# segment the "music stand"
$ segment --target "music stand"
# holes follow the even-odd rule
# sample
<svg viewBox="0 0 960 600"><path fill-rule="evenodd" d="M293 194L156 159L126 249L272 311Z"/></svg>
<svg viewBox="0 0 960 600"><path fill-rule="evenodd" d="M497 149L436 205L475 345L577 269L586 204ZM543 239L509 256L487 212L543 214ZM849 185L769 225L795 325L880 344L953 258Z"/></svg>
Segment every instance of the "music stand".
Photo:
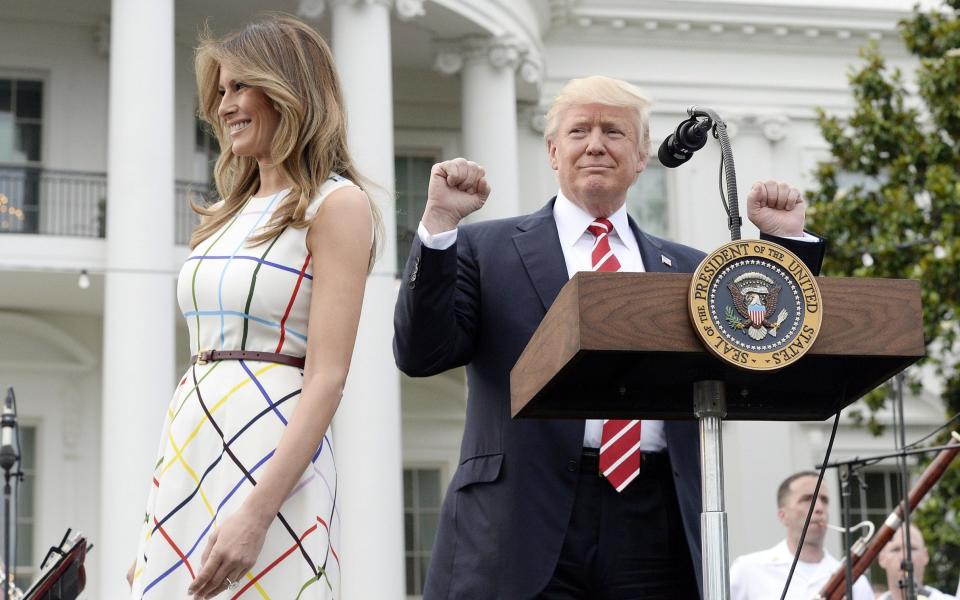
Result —
<svg viewBox="0 0 960 600"><path fill-rule="evenodd" d="M88 547L86 538L80 534L70 537L71 531L69 528L58 546L51 547L41 566L44 571L41 575L25 593L24 600L75 600L85 588L86 580L84 561L87 553L93 546ZM51 564L47 563L56 556L56 560Z"/></svg>

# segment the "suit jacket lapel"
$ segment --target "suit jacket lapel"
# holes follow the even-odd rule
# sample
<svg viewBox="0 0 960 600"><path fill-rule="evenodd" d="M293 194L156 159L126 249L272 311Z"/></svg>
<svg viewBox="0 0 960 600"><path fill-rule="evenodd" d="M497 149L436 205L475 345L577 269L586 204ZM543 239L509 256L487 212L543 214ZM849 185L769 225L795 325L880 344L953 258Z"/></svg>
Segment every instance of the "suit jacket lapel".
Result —
<svg viewBox="0 0 960 600"><path fill-rule="evenodd" d="M567 269L555 222L553 218L553 205L556 198L552 198L543 208L520 221L517 226L519 232L512 238L529 277L546 311L550 307L563 286L568 280Z"/></svg>
<svg viewBox="0 0 960 600"><path fill-rule="evenodd" d="M561 245L553 216L554 197L542 208L519 222L517 226L519 232L512 238L528 275L546 311L550 307L563 286L569 279ZM677 272L677 259L669 253L664 251L662 242L642 231L632 217L628 217L631 228L638 243L645 270L649 272Z"/></svg>
<svg viewBox="0 0 960 600"><path fill-rule="evenodd" d="M638 226L632 217L628 216L628 220L635 237L638 243L645 271L650 272L677 272L677 259L669 253L664 251L662 241L643 232Z"/></svg>

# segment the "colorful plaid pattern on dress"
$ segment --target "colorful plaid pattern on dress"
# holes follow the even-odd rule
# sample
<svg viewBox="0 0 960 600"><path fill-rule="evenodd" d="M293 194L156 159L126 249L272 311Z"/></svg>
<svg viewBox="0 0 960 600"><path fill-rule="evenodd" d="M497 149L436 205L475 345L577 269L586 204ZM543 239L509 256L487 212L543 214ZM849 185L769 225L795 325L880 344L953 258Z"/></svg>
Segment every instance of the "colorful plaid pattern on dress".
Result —
<svg viewBox="0 0 960 600"><path fill-rule="evenodd" d="M212 531L243 502L264 471L297 404L304 380L300 368L272 363L239 360L193 365L181 378L167 412L144 519L131 599L162 600L187 597L187 588L200 569L200 558ZM191 355L207 349L263 351L305 356L312 277L311 259L306 246L307 229L287 228L274 238L251 248L245 241L267 222L286 192L269 197L250 199L237 216L193 250L181 269L177 290L179 305L188 325ZM270 600L339 598L339 512L334 454L329 431L269 529L257 563L240 581L240 587L217 597ZM323 185L307 213L312 216L328 193L353 183L335 175Z"/></svg>

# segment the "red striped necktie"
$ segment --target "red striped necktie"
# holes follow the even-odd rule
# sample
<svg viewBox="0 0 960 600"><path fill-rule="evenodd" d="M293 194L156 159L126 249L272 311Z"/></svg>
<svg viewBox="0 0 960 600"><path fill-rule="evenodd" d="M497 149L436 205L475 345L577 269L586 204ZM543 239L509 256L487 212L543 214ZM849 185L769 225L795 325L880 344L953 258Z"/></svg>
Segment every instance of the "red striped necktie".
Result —
<svg viewBox="0 0 960 600"><path fill-rule="evenodd" d="M638 475L641 461L640 447L641 425L640 420L607 419L603 422L599 460L599 468L602 474L619 493ZM621 265L611 248L608 236L614 230L611 222L605 218L598 218L586 229L596 237L591 255L593 271L602 272L615 272L621 270Z"/></svg>

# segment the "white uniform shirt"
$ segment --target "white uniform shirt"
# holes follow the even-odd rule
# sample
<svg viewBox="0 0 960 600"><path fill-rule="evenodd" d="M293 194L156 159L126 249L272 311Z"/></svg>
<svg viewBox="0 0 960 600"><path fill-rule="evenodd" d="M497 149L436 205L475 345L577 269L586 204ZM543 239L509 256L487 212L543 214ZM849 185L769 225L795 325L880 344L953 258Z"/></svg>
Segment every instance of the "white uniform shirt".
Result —
<svg viewBox="0 0 960 600"><path fill-rule="evenodd" d="M779 599L793 560L793 554L788 550L785 540L770 549L738 557L733 563L730 570L731 600L775 600ZM812 600L824 586L841 563L824 550L824 557L817 563L806 563L799 560L785 600ZM853 600L874 600L874 594L866 578L862 576L854 584Z"/></svg>
<svg viewBox="0 0 960 600"><path fill-rule="evenodd" d="M955 600L955 597L946 594L928 586L920 586L918 589L918 600ZM891 594L888 590L875 600L891 600Z"/></svg>

